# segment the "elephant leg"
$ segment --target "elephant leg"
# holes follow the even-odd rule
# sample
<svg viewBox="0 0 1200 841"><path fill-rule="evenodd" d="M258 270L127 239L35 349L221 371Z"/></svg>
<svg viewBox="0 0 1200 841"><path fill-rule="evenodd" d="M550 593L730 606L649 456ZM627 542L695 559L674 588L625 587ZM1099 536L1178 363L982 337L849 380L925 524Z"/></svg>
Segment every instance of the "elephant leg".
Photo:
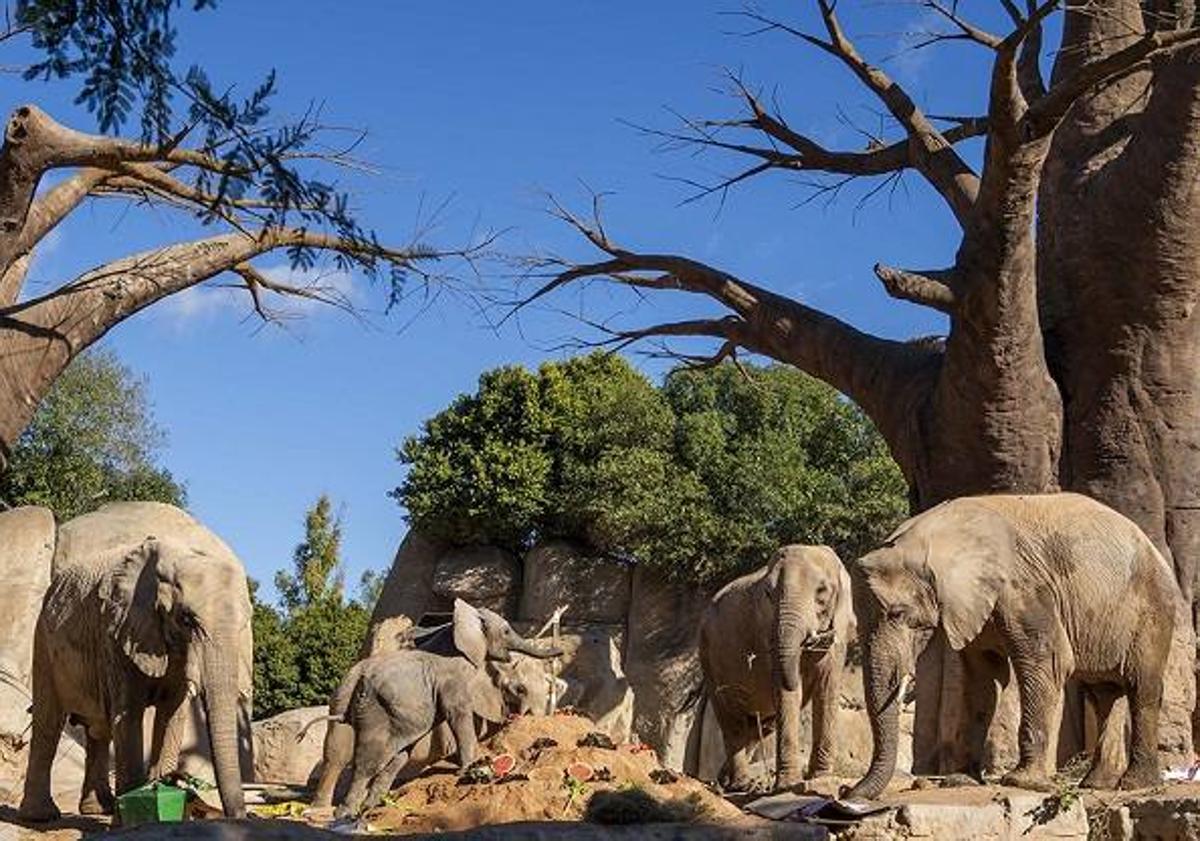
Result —
<svg viewBox="0 0 1200 841"><path fill-rule="evenodd" d="M178 770L183 738L191 706L187 701L187 690L185 682L181 687L159 703L155 708L151 747L151 768L149 774L149 779L157 779Z"/></svg>
<svg viewBox="0 0 1200 841"><path fill-rule="evenodd" d="M353 756L354 730L351 725L341 722L330 722L325 735L323 757L319 779L313 799L312 805L316 807L329 807L332 803L335 789L343 771L350 762Z"/></svg>
<svg viewBox="0 0 1200 841"><path fill-rule="evenodd" d="M85 770L78 812L82 815L91 815L112 814L115 806L115 800L109 780L109 755L110 739L94 737L88 734L86 747Z"/></svg>
<svg viewBox="0 0 1200 841"><path fill-rule="evenodd" d="M449 724L458 747L459 760L461 767L465 769L476 760L478 740L475 728L474 713L469 709L456 710L448 711Z"/></svg>
<svg viewBox="0 0 1200 841"><path fill-rule="evenodd" d="M66 717L55 688L50 667L43 658L36 658L37 665L33 671L32 733L22 800L18 816L25 820L36 821L56 820L62 815L51 795L51 770Z"/></svg>
<svg viewBox="0 0 1200 841"><path fill-rule="evenodd" d="M754 723L742 709L731 709L729 703L724 703L714 697L713 706L719 727L721 731L726 753L726 758L719 775L720 782L729 791L747 791L753 787L754 777L750 763L750 752L758 741L758 733Z"/></svg>
<svg viewBox="0 0 1200 841"><path fill-rule="evenodd" d="M1090 697L1096 717L1098 736L1089 770L1080 783L1081 787L1101 789L1114 788L1118 778L1118 770L1104 761L1104 746L1113 738L1124 739L1123 729L1114 735L1108 732L1119 724L1119 717L1112 714L1115 703L1122 694L1121 687L1110 684L1094 684L1086 688L1086 695Z"/></svg>
<svg viewBox="0 0 1200 841"><path fill-rule="evenodd" d="M829 774L834 770L835 742L842 670L844 662L845 652L841 646L835 646L822 659L813 675L809 691L812 707L812 737L807 775L810 779Z"/></svg>
<svg viewBox="0 0 1200 841"><path fill-rule="evenodd" d="M144 705L126 704L113 722L114 749L116 768L116 790L119 795L145 782L146 777L143 733Z"/></svg>
<svg viewBox="0 0 1200 841"><path fill-rule="evenodd" d="M370 808L382 802L390 790L393 782L408 761L408 751L400 750L395 755L375 776L366 795L365 807Z"/></svg>
<svg viewBox="0 0 1200 841"><path fill-rule="evenodd" d="M1019 761L1017 767L1002 778L1001 784L1038 791L1053 791L1051 776L1056 758L1057 735L1062 712L1065 678L1054 665L1055 658L1044 652L1043 656L1014 658L1014 665L1020 693L1020 721L1018 733Z"/></svg>
<svg viewBox="0 0 1200 841"><path fill-rule="evenodd" d="M973 652L965 652L962 660L966 721L967 773L981 781L986 763L987 735L995 714L998 698L998 686L1007 676L1007 661L989 652Z"/></svg>
<svg viewBox="0 0 1200 841"><path fill-rule="evenodd" d="M1163 691L1162 665L1158 664L1141 664L1132 684L1126 692L1129 704L1131 731L1130 757L1128 766L1118 783L1121 789L1139 789L1160 785L1162 781L1157 745L1158 727ZM1162 650L1169 645L1169 633Z"/></svg>
<svg viewBox="0 0 1200 841"><path fill-rule="evenodd" d="M402 746L400 739L392 732L390 727L382 731L369 732L369 728L355 727L354 753L351 784L343 802L336 811L337 818L356 817L364 806L368 790L368 786L384 769L400 750Z"/></svg>

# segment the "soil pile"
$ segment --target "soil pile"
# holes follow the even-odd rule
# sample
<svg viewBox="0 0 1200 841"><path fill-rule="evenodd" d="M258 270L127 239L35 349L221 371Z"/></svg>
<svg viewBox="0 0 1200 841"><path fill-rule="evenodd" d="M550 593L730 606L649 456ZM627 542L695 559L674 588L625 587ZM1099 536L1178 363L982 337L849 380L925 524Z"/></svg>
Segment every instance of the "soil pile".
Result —
<svg viewBox="0 0 1200 841"><path fill-rule="evenodd" d="M590 820L607 823L680 822L730 823L744 820L742 812L697 781L662 768L653 750L641 745L614 745L586 718L566 713L553 716L524 716L511 721L480 748L485 758L463 774L457 769L437 769L403 785L388 797L386 805L368 811L364 817L369 830L408 833L464 829L481 825L525 821L567 821Z"/></svg>

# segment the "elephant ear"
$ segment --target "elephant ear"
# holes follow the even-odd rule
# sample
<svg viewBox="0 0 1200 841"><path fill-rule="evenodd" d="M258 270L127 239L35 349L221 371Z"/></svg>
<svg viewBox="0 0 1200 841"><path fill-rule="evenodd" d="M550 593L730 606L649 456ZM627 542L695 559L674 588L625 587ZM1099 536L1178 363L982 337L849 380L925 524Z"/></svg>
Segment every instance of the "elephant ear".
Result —
<svg viewBox="0 0 1200 841"><path fill-rule="evenodd" d="M487 641L484 632L482 619L477 610L461 599L456 599L454 603L453 616L453 638L455 646L477 669L483 669L487 652Z"/></svg>
<svg viewBox="0 0 1200 841"><path fill-rule="evenodd" d="M169 583L161 579L158 569L161 548L156 538L150 537L120 560L107 586L101 592L102 607L109 628L123 653L147 676L157 678L165 675L168 665L168 643L164 631L164 618L172 608L173 589Z"/></svg>
<svg viewBox="0 0 1200 841"><path fill-rule="evenodd" d="M486 668L477 669L471 688L472 708L474 713L486 721L495 724L503 723L506 718L506 712L503 695L500 685L504 678L499 666L494 663L489 663Z"/></svg>
<svg viewBox="0 0 1200 841"><path fill-rule="evenodd" d="M941 622L952 650L960 650L978 635L994 609L999 595L1008 582L1010 565L1014 549L1006 523L997 515L991 512L960 509L947 508L943 511L949 521L945 527L931 530L925 536L925 563L934 580L941 613Z"/></svg>

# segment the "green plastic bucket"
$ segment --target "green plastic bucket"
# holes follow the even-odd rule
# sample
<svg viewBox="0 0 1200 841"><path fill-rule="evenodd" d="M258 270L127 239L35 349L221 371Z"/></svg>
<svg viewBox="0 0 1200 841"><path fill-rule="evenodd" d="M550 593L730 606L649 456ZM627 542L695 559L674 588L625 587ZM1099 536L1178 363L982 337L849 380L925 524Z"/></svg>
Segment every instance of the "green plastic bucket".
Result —
<svg viewBox="0 0 1200 841"><path fill-rule="evenodd" d="M183 821L188 793L177 787L156 782L130 790L116 799L121 826L135 826L140 824L162 822L178 822Z"/></svg>

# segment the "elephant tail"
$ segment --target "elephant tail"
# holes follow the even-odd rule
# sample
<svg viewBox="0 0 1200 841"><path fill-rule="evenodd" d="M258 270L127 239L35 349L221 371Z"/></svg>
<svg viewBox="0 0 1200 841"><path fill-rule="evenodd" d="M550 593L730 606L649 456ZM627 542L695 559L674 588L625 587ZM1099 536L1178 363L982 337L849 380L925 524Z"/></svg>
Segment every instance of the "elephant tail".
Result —
<svg viewBox="0 0 1200 841"><path fill-rule="evenodd" d="M345 722L345 716L342 714L329 714L314 718L307 723L296 736L296 742L303 741L309 730L318 723L325 722Z"/></svg>

